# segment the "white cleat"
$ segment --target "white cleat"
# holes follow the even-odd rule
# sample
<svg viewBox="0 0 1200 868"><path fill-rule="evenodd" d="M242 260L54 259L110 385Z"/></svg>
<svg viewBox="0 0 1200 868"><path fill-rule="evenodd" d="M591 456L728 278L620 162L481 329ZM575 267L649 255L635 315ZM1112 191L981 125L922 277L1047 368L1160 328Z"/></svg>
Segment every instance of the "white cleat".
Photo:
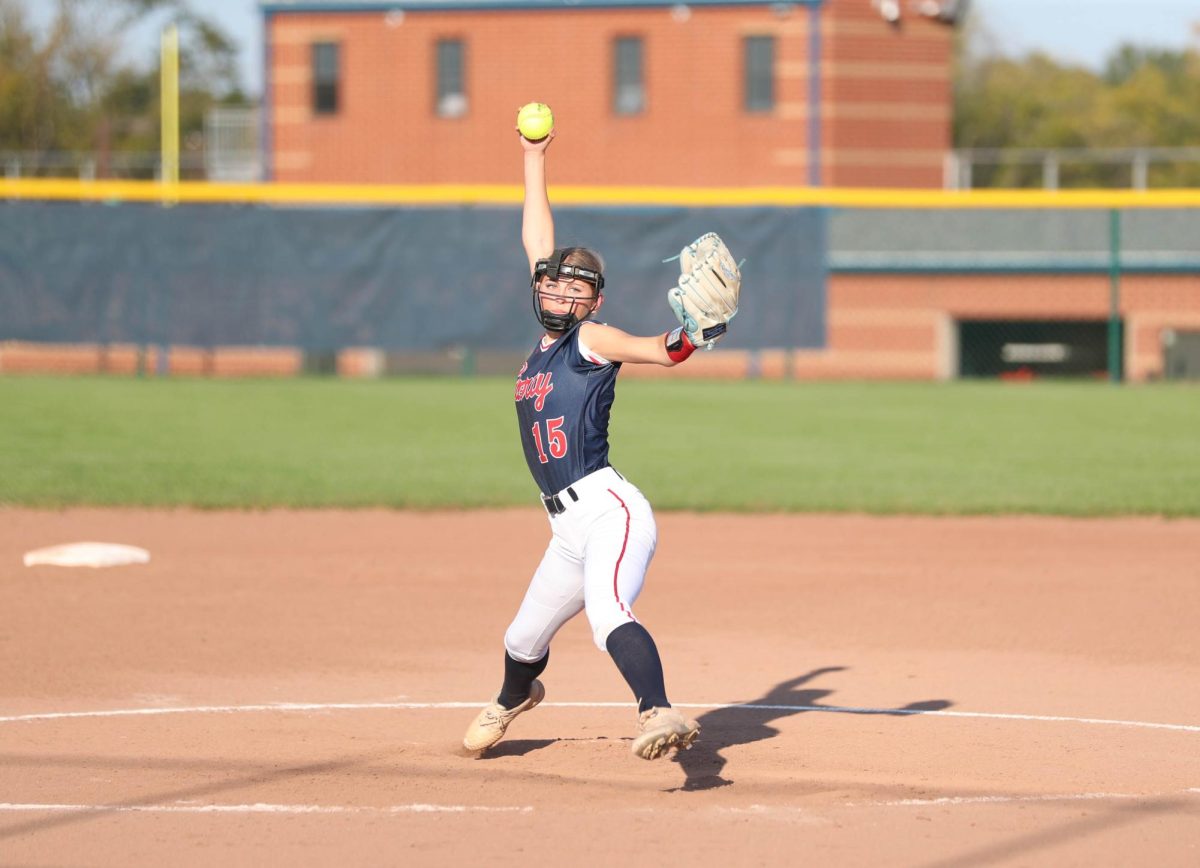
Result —
<svg viewBox="0 0 1200 868"><path fill-rule="evenodd" d="M506 709L495 700L482 710L469 727L463 740L464 747L467 751L478 753L485 751L502 739L510 723L520 714L533 708L545 698L545 689L541 682L535 679L531 684L529 697L519 705L511 709Z"/></svg>
<svg viewBox="0 0 1200 868"><path fill-rule="evenodd" d="M699 734L700 728L698 722L687 720L677 709L654 707L639 715L638 724L638 734L633 741L632 752L643 759L652 760L664 756L672 750L689 749Z"/></svg>

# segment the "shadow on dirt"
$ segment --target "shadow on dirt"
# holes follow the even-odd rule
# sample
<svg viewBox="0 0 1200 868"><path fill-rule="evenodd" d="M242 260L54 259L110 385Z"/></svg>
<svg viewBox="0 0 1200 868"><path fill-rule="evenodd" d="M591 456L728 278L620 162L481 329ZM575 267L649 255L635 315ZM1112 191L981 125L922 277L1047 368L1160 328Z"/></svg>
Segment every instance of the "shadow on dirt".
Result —
<svg viewBox="0 0 1200 868"><path fill-rule="evenodd" d="M698 791L733 785L733 781L722 776L722 771L728 761L720 752L726 748L762 741L778 735L780 731L768 724L773 721L793 715L811 711L892 716L905 716L946 709L953 704L947 700L924 700L893 709L853 708L819 704L834 691L826 689L800 688L824 675L846 671L845 666L819 668L776 685L762 696L744 703L714 709L696 717L702 728L701 737L690 750L678 753L676 760L685 770L685 783L674 791Z"/></svg>
<svg viewBox="0 0 1200 868"><path fill-rule="evenodd" d="M478 759L487 760L503 757L523 756L556 743L561 739L529 739L521 740L516 740L502 741L494 746L478 757Z"/></svg>

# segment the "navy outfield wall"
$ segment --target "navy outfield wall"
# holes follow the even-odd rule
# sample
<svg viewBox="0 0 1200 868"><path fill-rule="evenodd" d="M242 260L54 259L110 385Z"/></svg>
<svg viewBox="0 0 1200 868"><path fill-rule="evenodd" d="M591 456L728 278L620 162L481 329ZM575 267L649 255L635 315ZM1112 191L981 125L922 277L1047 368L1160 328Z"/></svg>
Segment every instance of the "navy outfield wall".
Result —
<svg viewBox="0 0 1200 868"><path fill-rule="evenodd" d="M418 351L463 347L504 350L524 349L538 330L532 319L525 257L520 242L520 210L509 207L304 208L194 204L184 205L11 202L0 205L0 340L65 343L125 343L195 346L283 346L318 352L363 346ZM818 208L661 208L559 207L555 212L558 244L583 244L598 249L606 259L607 298L600 319L637 334L664 331L676 324L664 297L678 276L678 262L662 262L703 232L717 231L744 262L742 306L723 348L822 348L826 337L825 211Z"/></svg>

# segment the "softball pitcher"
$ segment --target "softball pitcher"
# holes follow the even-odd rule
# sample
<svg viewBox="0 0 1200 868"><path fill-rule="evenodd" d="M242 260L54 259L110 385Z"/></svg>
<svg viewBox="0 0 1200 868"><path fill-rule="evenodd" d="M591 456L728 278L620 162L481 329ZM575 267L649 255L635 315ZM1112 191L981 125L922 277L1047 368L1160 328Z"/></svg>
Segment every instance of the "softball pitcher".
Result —
<svg viewBox="0 0 1200 868"><path fill-rule="evenodd" d="M608 428L617 375L623 363L674 366L720 338L736 310L740 288L740 271L721 240L710 232L682 250L680 283L668 292L668 301L682 325L667 334L640 337L588 319L601 309L605 283L600 255L583 247L556 248L553 220L546 186L545 159L553 133L536 143L520 137L524 160L523 244L532 270L532 307L544 333L518 373L514 393L519 431L529 469L541 492L552 537L505 637L504 677L500 692L469 726L463 741L467 751L482 752L499 742L514 719L542 702L546 692L539 678L548 664L550 642L563 624L584 610L596 645L610 655L635 696L639 715L632 753L649 760L692 745L700 726L671 707L666 692L662 665L655 641L632 612L657 544L654 512L640 490L609 464Z"/></svg>

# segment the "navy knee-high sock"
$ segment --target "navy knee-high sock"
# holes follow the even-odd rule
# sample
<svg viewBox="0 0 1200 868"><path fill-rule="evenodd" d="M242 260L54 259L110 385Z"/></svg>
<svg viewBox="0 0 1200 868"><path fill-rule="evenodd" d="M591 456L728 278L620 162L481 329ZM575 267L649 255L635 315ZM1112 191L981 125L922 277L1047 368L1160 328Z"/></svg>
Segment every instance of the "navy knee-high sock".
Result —
<svg viewBox="0 0 1200 868"><path fill-rule="evenodd" d="M628 622L612 631L606 641L606 648L637 699L639 714L653 707L670 707L666 694L662 664L657 648L651 635L639 622Z"/></svg>
<svg viewBox="0 0 1200 868"><path fill-rule="evenodd" d="M500 705L510 710L528 699L533 680L544 671L548 663L549 652L540 660L533 663L528 663L516 660L505 651L504 682L497 700Z"/></svg>

